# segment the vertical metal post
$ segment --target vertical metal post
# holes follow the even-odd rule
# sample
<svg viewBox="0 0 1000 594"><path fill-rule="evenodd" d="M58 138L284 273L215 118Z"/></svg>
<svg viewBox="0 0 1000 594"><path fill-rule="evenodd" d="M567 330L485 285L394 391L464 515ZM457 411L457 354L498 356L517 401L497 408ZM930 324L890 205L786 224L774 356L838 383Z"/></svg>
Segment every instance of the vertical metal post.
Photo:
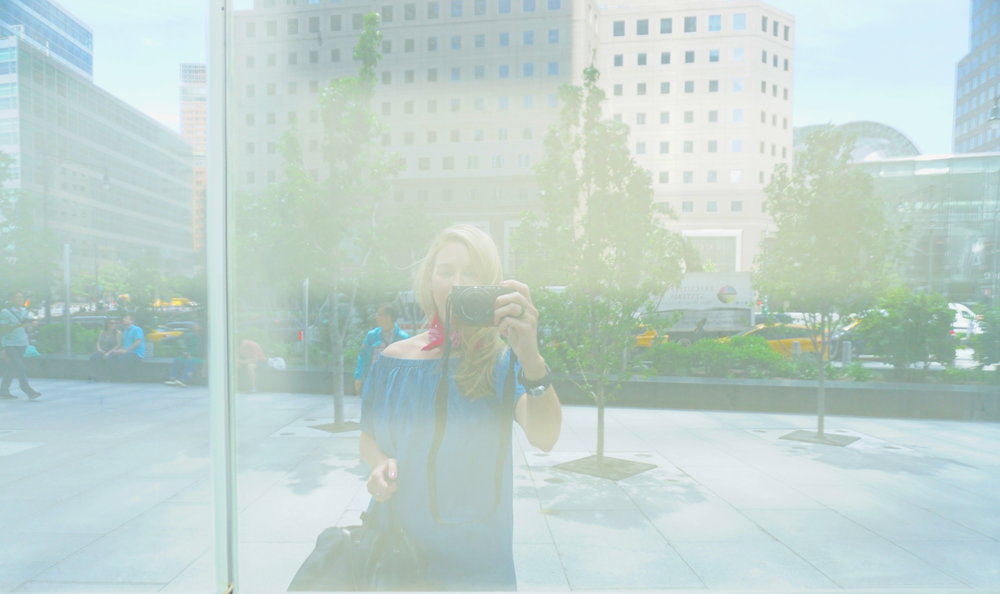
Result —
<svg viewBox="0 0 1000 594"><path fill-rule="evenodd" d="M306 278L303 283L303 312L304 326L303 331L304 365L308 370L310 363L309 359L310 333L309 328L310 324L309 315L309 295L310 279Z"/></svg>
<svg viewBox="0 0 1000 594"><path fill-rule="evenodd" d="M64 243L63 247L64 289L64 305L63 309L64 331L64 349L67 356L72 355L71 346L71 317L70 313L71 297L71 273L70 269L71 257L71 248L68 243Z"/></svg>
<svg viewBox="0 0 1000 594"><path fill-rule="evenodd" d="M229 9L229 0L209 0L209 61L207 70L209 85L209 114L208 183L206 205L206 243L208 290L208 354L213 493L215 533L215 592L238 592L238 577L236 425L235 399L233 392L234 363L231 350L232 339L229 321L228 184L227 84Z"/></svg>

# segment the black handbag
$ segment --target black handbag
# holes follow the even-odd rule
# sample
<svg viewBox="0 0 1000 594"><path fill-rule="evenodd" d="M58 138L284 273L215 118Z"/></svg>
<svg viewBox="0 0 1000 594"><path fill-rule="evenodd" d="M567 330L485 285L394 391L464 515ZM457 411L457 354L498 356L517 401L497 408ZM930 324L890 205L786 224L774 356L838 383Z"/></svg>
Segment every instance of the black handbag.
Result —
<svg viewBox="0 0 1000 594"><path fill-rule="evenodd" d="M390 503L376 503L372 513L362 514L362 525L327 528L318 536L314 550L300 567L289 586L287 591L415 591L428 589L424 574L424 565L416 548L398 525ZM379 529L377 515L389 513L389 529Z"/></svg>

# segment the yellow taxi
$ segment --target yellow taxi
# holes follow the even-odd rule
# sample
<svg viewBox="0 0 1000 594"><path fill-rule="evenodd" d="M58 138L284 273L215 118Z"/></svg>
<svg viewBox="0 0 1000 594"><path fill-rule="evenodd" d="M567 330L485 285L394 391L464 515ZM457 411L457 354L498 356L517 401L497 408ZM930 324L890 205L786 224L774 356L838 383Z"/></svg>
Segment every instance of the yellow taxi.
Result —
<svg viewBox="0 0 1000 594"><path fill-rule="evenodd" d="M805 325L797 324L760 324L738 335L741 336L755 336L763 338L767 341L771 349L787 357L791 357L794 352L794 344L798 342L801 353L814 353L822 341L811 328Z"/></svg>

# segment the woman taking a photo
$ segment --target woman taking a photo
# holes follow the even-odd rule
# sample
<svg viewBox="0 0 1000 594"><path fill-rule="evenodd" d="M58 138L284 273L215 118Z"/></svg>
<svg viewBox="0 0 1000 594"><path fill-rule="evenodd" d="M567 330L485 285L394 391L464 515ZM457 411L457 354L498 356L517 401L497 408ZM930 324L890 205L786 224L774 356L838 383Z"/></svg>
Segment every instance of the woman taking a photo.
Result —
<svg viewBox="0 0 1000 594"><path fill-rule="evenodd" d="M388 502L395 517L424 560L428 588L436 590L514 590L512 488L511 417L521 426L531 444L547 452L556 444L561 428L561 407L537 343L538 312L533 305L528 286L513 280L503 280L499 255L492 238L474 226L458 225L446 229L434 240L417 274L416 298L432 323L429 331L389 345L375 361L363 389L360 450L371 471L366 485L375 502ZM499 285L510 291L495 298L491 326L470 326L448 315L452 286ZM512 352L516 360L513 371L509 367Z"/></svg>

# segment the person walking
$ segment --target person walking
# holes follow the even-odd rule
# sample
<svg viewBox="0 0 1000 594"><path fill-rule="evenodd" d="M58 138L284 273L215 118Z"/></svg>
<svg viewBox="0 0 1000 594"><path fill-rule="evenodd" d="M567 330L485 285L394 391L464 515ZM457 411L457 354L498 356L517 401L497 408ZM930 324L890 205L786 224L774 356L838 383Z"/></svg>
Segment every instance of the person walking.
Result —
<svg viewBox="0 0 1000 594"><path fill-rule="evenodd" d="M5 371L0 389L0 399L16 399L14 395L10 393L10 386L14 377L18 378L20 388L31 401L40 397L41 393L33 389L28 382L24 361L24 352L30 343L26 328L31 323L24 305L25 300L23 292L17 291L9 296L7 306L0 313L0 331L2 335L3 352L6 359Z"/></svg>
<svg viewBox="0 0 1000 594"><path fill-rule="evenodd" d="M354 385L356 394L360 394L364 380L370 369L374 356L380 353L390 344L399 340L409 338L409 334L401 330L396 322L397 314L395 308L388 304L384 304L378 307L375 319L377 326L368 332L365 337L358 356L356 368L354 372Z"/></svg>

